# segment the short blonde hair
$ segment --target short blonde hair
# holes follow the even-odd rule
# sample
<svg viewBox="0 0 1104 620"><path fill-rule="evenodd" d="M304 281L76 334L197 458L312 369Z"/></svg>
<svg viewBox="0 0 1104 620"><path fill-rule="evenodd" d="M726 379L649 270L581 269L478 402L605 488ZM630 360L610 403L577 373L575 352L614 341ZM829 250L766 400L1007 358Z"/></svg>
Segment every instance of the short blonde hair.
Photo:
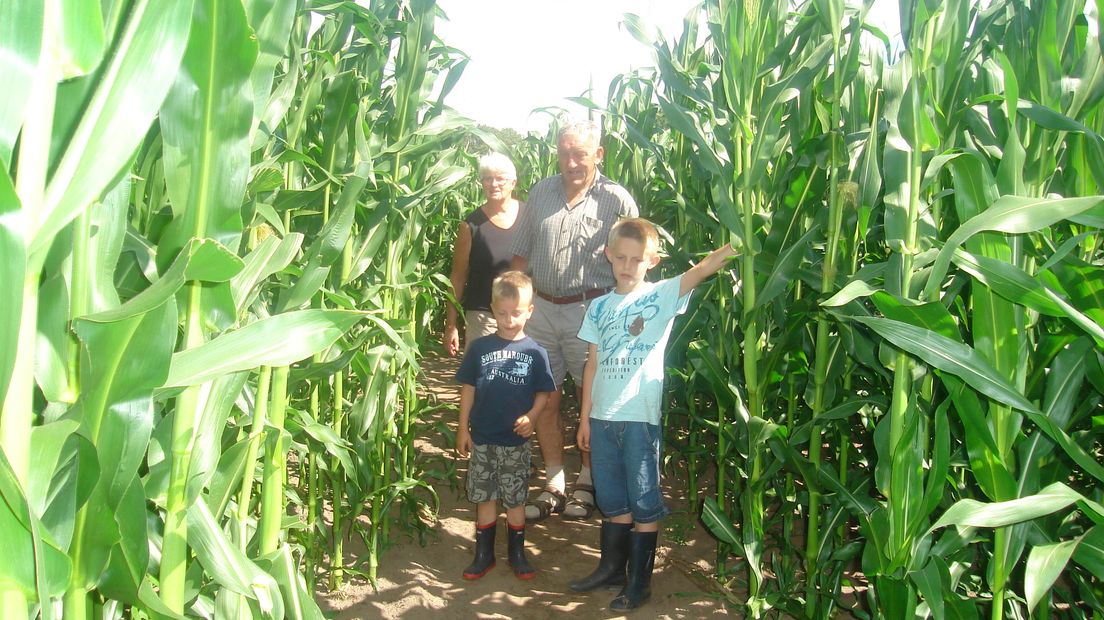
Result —
<svg viewBox="0 0 1104 620"><path fill-rule="evenodd" d="M641 218L627 218L619 221L611 228L607 241L607 246L612 247L616 239L630 239L642 243L645 247L645 251L653 255L659 255L659 236L656 227L648 220Z"/></svg>
<svg viewBox="0 0 1104 620"><path fill-rule="evenodd" d="M496 152L492 152L481 157L478 162L478 172L481 179L491 173L501 173L509 179L516 180L516 169L510 158L503 154Z"/></svg>
<svg viewBox="0 0 1104 620"><path fill-rule="evenodd" d="M504 299L514 299L520 301L526 298L531 302L533 295L533 287L531 278L522 271L512 270L503 273L493 280L491 294L492 302Z"/></svg>

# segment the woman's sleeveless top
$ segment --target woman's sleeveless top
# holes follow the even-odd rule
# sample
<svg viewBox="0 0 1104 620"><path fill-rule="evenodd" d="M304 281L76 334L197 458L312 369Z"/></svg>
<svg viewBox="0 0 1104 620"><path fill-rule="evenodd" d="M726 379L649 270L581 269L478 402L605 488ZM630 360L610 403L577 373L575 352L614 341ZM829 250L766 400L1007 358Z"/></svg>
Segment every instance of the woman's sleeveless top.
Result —
<svg viewBox="0 0 1104 620"><path fill-rule="evenodd" d="M466 310L490 311L491 287L493 279L503 272L509 270L512 259L510 249L519 215L509 229L502 229L491 222L481 207L466 216L465 221L470 228L472 239L472 243L469 255L469 270L461 305Z"/></svg>

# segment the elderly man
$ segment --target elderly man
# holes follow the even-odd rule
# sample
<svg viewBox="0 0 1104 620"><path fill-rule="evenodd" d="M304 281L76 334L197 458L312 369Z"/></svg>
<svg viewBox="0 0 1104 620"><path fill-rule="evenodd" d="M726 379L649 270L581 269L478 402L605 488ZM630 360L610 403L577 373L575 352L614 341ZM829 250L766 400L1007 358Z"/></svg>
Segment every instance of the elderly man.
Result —
<svg viewBox="0 0 1104 620"><path fill-rule="evenodd" d="M563 464L564 431L561 416L562 383L569 372L580 389L589 345L577 337L589 302L610 290L615 282L609 261L602 255L610 229L619 219L638 216L638 207L626 189L601 174L597 168L603 156L598 125L588 120L569 123L558 132L557 147L560 174L544 179L532 187L513 242L513 268L531 273L536 291L535 311L527 327L528 334L547 350L557 388L536 423L536 434L546 470L545 489L526 506L526 520L537 521L561 511L566 519L589 519L595 505L589 454L583 452L583 462L570 501L565 495L565 476Z"/></svg>

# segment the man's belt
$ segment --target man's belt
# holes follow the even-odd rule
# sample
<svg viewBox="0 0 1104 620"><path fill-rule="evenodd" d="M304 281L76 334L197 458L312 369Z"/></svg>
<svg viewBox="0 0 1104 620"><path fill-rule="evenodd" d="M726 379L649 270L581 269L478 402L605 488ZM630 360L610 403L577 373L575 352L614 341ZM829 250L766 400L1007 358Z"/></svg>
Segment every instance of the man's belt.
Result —
<svg viewBox="0 0 1104 620"><path fill-rule="evenodd" d="M553 296L540 291L536 291L537 296L550 302L557 305L578 303L599 297L609 292L610 288L596 288L578 294L565 296Z"/></svg>

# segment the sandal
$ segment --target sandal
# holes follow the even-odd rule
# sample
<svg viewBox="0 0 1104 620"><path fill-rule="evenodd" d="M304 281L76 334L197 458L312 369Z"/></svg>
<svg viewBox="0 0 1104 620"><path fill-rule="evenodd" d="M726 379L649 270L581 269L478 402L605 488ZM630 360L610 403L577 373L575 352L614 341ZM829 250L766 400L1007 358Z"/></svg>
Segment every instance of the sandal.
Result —
<svg viewBox="0 0 1104 620"><path fill-rule="evenodd" d="M534 523L542 521L552 514L557 514L562 512L567 504L567 499L563 493L550 489L545 489L536 499L526 504L526 521L530 523ZM530 516L530 507L535 508L538 514L535 516Z"/></svg>
<svg viewBox="0 0 1104 620"><path fill-rule="evenodd" d="M592 485L580 484L577 483L563 513L562 518L566 520L583 520L590 519L595 508L595 492Z"/></svg>

